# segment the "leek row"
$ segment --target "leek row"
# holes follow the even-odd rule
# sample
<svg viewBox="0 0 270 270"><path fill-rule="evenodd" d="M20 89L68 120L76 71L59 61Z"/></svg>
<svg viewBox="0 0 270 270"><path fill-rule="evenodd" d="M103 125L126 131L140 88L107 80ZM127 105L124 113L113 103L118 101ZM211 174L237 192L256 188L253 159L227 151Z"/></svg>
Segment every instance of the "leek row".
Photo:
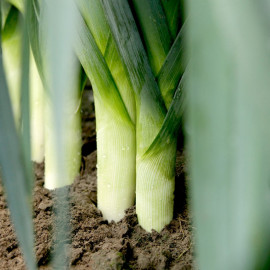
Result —
<svg viewBox="0 0 270 270"><path fill-rule="evenodd" d="M146 17L144 7L141 1L133 1L135 8L135 14L139 22L138 26L141 30L143 39L146 44L146 52L144 49L139 32L129 5L126 1L117 0L115 1L102 1L103 6L117 47L125 65L135 95L136 107L136 210L140 225L148 231L154 229L159 231L172 220L173 214L174 172L175 167L176 147L176 131L179 126L180 117L176 118L177 125L173 125L170 117L166 117L167 113L167 108L170 108L174 93L184 70L177 72L174 70L179 69L179 60L170 63L165 59L171 59L172 55L177 55L176 59L182 59L182 51L175 53L175 49L170 48L173 40L170 36L170 31L166 22L160 0L146 6L150 16ZM162 89L157 85L155 76L158 76L161 69L165 70L162 65L167 66L171 65L171 70L177 75L171 83L169 77L162 72L160 72ZM180 106L182 99L176 98L174 103ZM180 38L174 44L176 48L179 48ZM168 128L169 133L163 132L164 125ZM176 112L174 104L171 115ZM181 115L182 111L177 111L177 115ZM163 35L168 36L165 41ZM164 93L167 98L165 103Z"/></svg>
<svg viewBox="0 0 270 270"><path fill-rule="evenodd" d="M97 145L98 157L97 166L98 206L103 213L105 219L119 221L124 215L125 209L133 205L135 197L135 183L136 185L136 206L140 224L148 231L152 229L159 231L172 220L173 208L174 176L177 136L182 111L175 109L176 104L181 105L181 99L172 97L183 88L178 85L186 66L183 45L183 31L179 31L179 13L172 10L172 3L176 4L179 10L179 1L150 1L146 3L136 0L131 3L124 1L76 0L79 21L77 27L75 50L78 58L92 84L94 95L97 125ZM45 107L39 111L45 113L45 187L52 189L72 183L79 170L81 141L80 122L80 89L79 73L74 59L65 60L66 65L58 68L65 70L70 83L58 84L55 75L58 71L52 72L56 67L52 63L52 58L60 60L61 55L53 55L50 37L43 34L54 32L46 10L51 7L51 0L42 1L40 8L38 0L32 0L31 4L30 29L29 36L37 68L33 73L39 73L43 84L46 90L43 95ZM55 101L62 92L56 88L66 88L65 94L61 99L57 113ZM64 153L59 170L60 154L55 153L57 141ZM38 105L43 99L39 95L33 103ZM56 127L60 131L61 143L56 136ZM65 177L60 178L60 170L66 169ZM176 124L171 119L172 115L177 116ZM129 7L133 5L133 14Z"/></svg>

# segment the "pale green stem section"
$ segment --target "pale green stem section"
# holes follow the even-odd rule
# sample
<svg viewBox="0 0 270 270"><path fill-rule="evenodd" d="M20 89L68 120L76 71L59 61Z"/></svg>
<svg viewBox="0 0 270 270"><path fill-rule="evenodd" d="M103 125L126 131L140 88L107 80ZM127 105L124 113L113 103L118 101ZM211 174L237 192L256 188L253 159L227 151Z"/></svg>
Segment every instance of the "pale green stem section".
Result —
<svg viewBox="0 0 270 270"><path fill-rule="evenodd" d="M175 154L176 148L175 142L164 147L160 147L160 151L146 155L145 153L149 148L158 134L162 126L166 114L166 110L159 90L154 78L138 32L127 1L115 0L103 0L102 2L115 40L121 56L125 63L136 98L136 109L137 113L136 122L136 135L137 139L136 144L137 154L136 165L136 210L139 220L140 225L149 232L152 229L159 231L172 220L173 213L174 169Z"/></svg>
<svg viewBox="0 0 270 270"><path fill-rule="evenodd" d="M57 158L55 146L55 139L54 134L52 131L54 128L54 116L53 112L52 103L48 93L45 96L45 184L44 186L49 189L53 189L61 187L72 184L75 178L79 173L80 166L81 162L81 128L80 105L80 98L79 91L66 91L71 96L67 97L66 105L64 109L64 113L67 120L64 124L64 130L65 136L63 136L64 141L63 144L66 148L66 153L65 157L63 161L64 165L67 170L66 178L59 178L58 169L56 158Z"/></svg>
<svg viewBox="0 0 270 270"><path fill-rule="evenodd" d="M174 139L171 143L168 139L165 150L164 147L156 154L144 156L140 158L137 158L137 162L136 169L137 167L136 188L136 212L138 216L139 223L145 230L149 232L153 229L159 232L163 229L165 225L169 224L173 217L174 196L175 182L175 168L176 146L176 140Z"/></svg>
<svg viewBox="0 0 270 270"><path fill-rule="evenodd" d="M20 92L21 70L21 45L22 39L19 24L17 24L12 35L7 35L7 37L2 39L2 45L3 63L6 75L12 107L15 123L17 129L19 128L20 116Z"/></svg>
<svg viewBox="0 0 270 270"><path fill-rule="evenodd" d="M161 2L156 0L147 0L149 1L141 0L133 0L133 4L143 37L148 57L154 76L156 77L162 66L170 49L171 45L173 41L171 37L167 23L165 14L162 8Z"/></svg>
<svg viewBox="0 0 270 270"><path fill-rule="evenodd" d="M111 35L110 29L106 19L104 13L102 6L99 0L77 0L79 7L81 13L86 23L88 28L93 36L95 42L103 56L106 62L108 67L117 87L127 111L132 121L135 123L136 114L135 105L135 100L133 91L128 78L128 75L124 67L124 65L115 43Z"/></svg>
<svg viewBox="0 0 270 270"><path fill-rule="evenodd" d="M190 56L190 66L187 87L188 137L190 161L190 193L196 242L196 249L198 269L205 270L224 270L233 269L242 270L269 269L270 235L270 202L269 167L270 153L269 144L270 130L269 119L270 81L269 26L265 19L263 10L268 7L251 0L243 0L203 1L193 0L188 2L188 11L190 18L187 35L188 47Z"/></svg>
<svg viewBox="0 0 270 270"><path fill-rule="evenodd" d="M77 12L73 0L61 0L57 1L51 0L41 1L40 28L40 46L42 53L42 67L44 67L44 74L45 82L47 87L45 97L45 181L44 186L49 189L54 189L66 186L72 184L79 172L81 161L81 130L80 105L81 101L80 88L80 72L78 63L73 50L73 42L76 34L75 26L77 22Z"/></svg>
<svg viewBox="0 0 270 270"><path fill-rule="evenodd" d="M97 159L97 190L98 208L102 211L104 219L111 221L113 220L117 222L124 217L125 210L134 204L135 196L135 161L136 151L135 132L134 127L131 123L120 118L115 118L110 114L104 110L104 106L100 100L95 97L95 104L97 123L97 150L98 154Z"/></svg>
<svg viewBox="0 0 270 270"><path fill-rule="evenodd" d="M23 13L24 9L24 1L22 0L8 0L6 1L13 5L19 10ZM0 0L3 1L5 0Z"/></svg>
<svg viewBox="0 0 270 270"><path fill-rule="evenodd" d="M38 163L42 162L44 158L44 91L43 87L35 62L35 61L33 56L31 52L30 59L30 71L29 69L30 77L30 110L31 132L31 156L32 160Z"/></svg>
<svg viewBox="0 0 270 270"><path fill-rule="evenodd" d="M96 117L97 143L98 168L97 172L98 198L98 207L103 213L104 219L119 221L123 216L126 209L134 204L135 192L135 161L136 151L135 128L130 117L117 88L116 84L108 67L112 67L115 76L122 78L124 75L119 68L114 69L115 62L111 62L106 63L91 33L83 21L78 29L79 37L76 47L76 52L84 69L92 84L94 93ZM107 52L110 59L114 59L115 54L108 50ZM121 83L121 87L128 85Z"/></svg>
<svg viewBox="0 0 270 270"><path fill-rule="evenodd" d="M1 13L1 17L2 21L1 19L2 26L4 26L8 15L11 8L11 7L10 3L9 3L5 1L1 1L0 3Z"/></svg>
<svg viewBox="0 0 270 270"><path fill-rule="evenodd" d="M115 42L114 42L112 37L110 37L104 57L113 78L120 94L127 111L133 123L137 122L136 121L136 117L135 102L134 93L131 86L127 73L124 68L124 66L121 60L121 58L117 50Z"/></svg>
<svg viewBox="0 0 270 270"><path fill-rule="evenodd" d="M5 71L11 99L13 113L17 130L20 128L21 108L21 95L20 91L21 85L21 55L22 37L22 33L18 18L14 16L17 21L11 23L15 23L13 33L11 29L5 36L2 43L3 49L3 59ZM30 65L30 70L29 74L30 78L30 110L31 132L31 157L34 162L42 162L44 157L44 121L43 88L36 66L35 61L31 52Z"/></svg>

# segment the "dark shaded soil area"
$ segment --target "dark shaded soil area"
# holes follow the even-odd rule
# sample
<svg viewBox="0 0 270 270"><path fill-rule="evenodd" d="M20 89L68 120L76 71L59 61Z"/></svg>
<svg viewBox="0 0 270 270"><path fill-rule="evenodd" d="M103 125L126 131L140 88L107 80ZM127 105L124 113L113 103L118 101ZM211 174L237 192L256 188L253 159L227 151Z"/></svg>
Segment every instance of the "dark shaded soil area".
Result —
<svg viewBox="0 0 270 270"><path fill-rule="evenodd" d="M101 212L96 208L96 159L95 130L93 110L82 107L83 127L83 145L82 150L83 158L81 174L72 185L68 187L70 212L71 242L67 233L65 244L70 250L70 269L77 269L152 269L171 269L176 270L193 269L192 262L193 250L190 220L186 207L186 201L184 155L179 152L177 157L176 184L176 198L180 198L175 203L175 217L172 222L163 229L161 233L154 232L150 233L145 232L138 224L134 206L128 209L125 216L119 223L109 223L102 218ZM35 165L34 211L33 216L36 239L35 248L39 269L50 269L50 265L54 244L53 232L54 208L56 193L43 188L44 178L44 164ZM26 269L10 220L2 186L0 186L0 270Z"/></svg>

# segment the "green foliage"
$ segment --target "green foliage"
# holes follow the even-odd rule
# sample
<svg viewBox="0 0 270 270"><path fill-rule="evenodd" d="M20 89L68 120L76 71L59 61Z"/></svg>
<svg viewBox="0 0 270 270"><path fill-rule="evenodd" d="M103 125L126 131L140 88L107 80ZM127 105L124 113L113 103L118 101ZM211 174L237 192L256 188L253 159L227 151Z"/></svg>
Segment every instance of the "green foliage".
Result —
<svg viewBox="0 0 270 270"><path fill-rule="evenodd" d="M192 182L191 189L192 201L192 208L196 230L196 243L199 269L205 270L228 269L246 270L266 269L265 260L269 256L270 222L269 157L270 153L269 144L270 127L269 122L270 79L269 74L270 64L269 45L269 28L259 10L260 1L256 2L248 0L232 1L203 1L191 0L188 5L190 22L188 30L188 44L190 59L190 73L188 73L188 106L189 148L191 159L190 169Z"/></svg>
<svg viewBox="0 0 270 270"><path fill-rule="evenodd" d="M181 33L174 44L170 34L165 15L160 1L133 1L134 11L127 1L116 0L118 1L102 1L104 9L113 37L126 69L134 92L136 104L136 144L137 148L136 157L136 210L140 225L148 231L154 229L159 231L172 220L173 212L174 172L175 168L176 140L182 112L182 108L178 110L182 102L179 92L182 88L180 86L169 113L167 111L171 104L178 83L184 71L181 61L183 57ZM161 90L156 80L161 69L160 82ZM170 70L174 77L168 76L166 69ZM164 132L166 128L169 132Z"/></svg>
<svg viewBox="0 0 270 270"><path fill-rule="evenodd" d="M31 161L26 159L25 151L21 143L20 134L17 134L10 101L2 59L2 45L0 42L0 85L1 87L0 94L0 164L1 174L7 196L8 205L11 212L11 215L24 256L26 260L26 263L29 269L36 269L33 243L34 243L33 229L31 209L30 203L31 201L29 186L29 181L31 184L31 172L29 167L25 164ZM27 62L23 67L23 68L27 77Z"/></svg>
<svg viewBox="0 0 270 270"><path fill-rule="evenodd" d="M56 150L52 164L56 170L56 177L61 185L66 184L70 168L74 165L66 161L70 147L66 130L68 125L74 131L79 124L70 124L66 111L71 108L69 115L79 117L80 105L80 91L85 85L84 71L93 85L97 120L98 146L98 177L106 179L97 186L108 188L104 196L104 217L109 216L107 206L122 206L114 214L121 218L125 208L131 206L134 200L136 175L136 208L140 224L149 232L153 228L160 231L173 217L174 169L178 131L184 116L190 158L191 192L191 203L196 231L196 251L199 269L212 270L235 269L239 270L268 269L270 248L270 210L269 169L270 149L268 140L270 136L269 115L270 86L269 17L266 6L267 1L238 0L206 1L190 0L187 4L189 19L181 29L181 0L132 0L57 0L25 0L25 7L22 0L2 1L0 5L3 42L20 31L23 57L20 61L21 86L20 127L16 130L1 53L0 61L0 169L12 218L22 251L29 269L36 269L33 245L34 241L31 208L32 170L30 158L29 75L29 56L31 47L39 73L46 91L46 99L49 105L51 144ZM58 225L64 223L63 232L57 232L58 243L55 248L54 267L65 268L68 264L63 238L65 233L69 229L67 207L62 208L67 197L67 188L57 192ZM120 197L112 194L111 179L116 180L112 185L123 190ZM73 149L74 156L79 156L80 141ZM24 15L23 25L19 26L19 11ZM79 71L78 59L83 68L84 72ZM122 203L124 195L130 199ZM132 185L127 193L127 185ZM186 46L189 53L186 58ZM61 215L67 219L60 220ZM123 178L128 179L124 184Z"/></svg>

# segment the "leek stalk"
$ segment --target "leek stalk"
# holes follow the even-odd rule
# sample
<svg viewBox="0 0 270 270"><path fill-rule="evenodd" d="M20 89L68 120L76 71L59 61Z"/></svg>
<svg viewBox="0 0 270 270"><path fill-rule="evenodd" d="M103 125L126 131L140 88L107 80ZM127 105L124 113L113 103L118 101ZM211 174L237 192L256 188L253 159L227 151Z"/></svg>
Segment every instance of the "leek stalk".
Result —
<svg viewBox="0 0 270 270"><path fill-rule="evenodd" d="M269 119L270 81L269 72L270 68L269 39L269 17L264 17L264 10L268 12L267 2L261 1L243 0L203 1L193 0L188 2L187 6L190 16L190 21L187 39L190 58L190 72L188 76L188 112L189 138L190 166L192 209L194 220L198 269L207 270L222 270L233 269L242 270L269 269L270 233L270 213L269 209L270 201L269 163L270 157L269 141L270 133Z"/></svg>
<svg viewBox="0 0 270 270"><path fill-rule="evenodd" d="M2 44L3 48L3 60L5 71L7 76L7 80L12 106L13 113L17 129L20 130L21 108L20 102L21 98L20 88L21 80L21 58L22 36L22 28L20 23L21 17L20 13L15 7L11 7L7 16L4 27ZM31 156L32 160L39 163L43 161L44 157L44 133L43 88L32 53L30 53L30 109L31 143Z"/></svg>
<svg viewBox="0 0 270 270"><path fill-rule="evenodd" d="M6 75L8 87L11 100L12 108L16 126L19 130L20 118L20 92L21 70L21 51L22 39L21 26L19 22L20 19L18 10L14 7L12 7L9 12L2 32L2 40L3 62Z"/></svg>
<svg viewBox="0 0 270 270"><path fill-rule="evenodd" d="M67 171L65 178L59 177L59 167L57 161L55 142L56 138L53 132L55 128L55 115L53 107L52 96L48 93L45 94L45 160L45 179L44 186L49 189L53 189L72 184L75 178L79 173L81 162L81 125L80 108L81 98L79 88L79 83L75 81L67 87L66 95L62 113L66 116L66 120L63 124L63 130L65 134L62 139L63 141L61 142L66 149L66 153L64 157L64 166Z"/></svg>
<svg viewBox="0 0 270 270"><path fill-rule="evenodd" d="M25 149L22 144L21 136L17 133L10 99L8 91L8 87L6 77L7 70L4 70L2 54L2 34L5 36L8 32L3 32L1 27L0 32L0 85L1 87L0 94L0 158L1 176L5 189L7 201L14 227L16 231L21 250L24 256L28 269L36 269L36 264L34 254L34 242L33 225L31 221L32 216L30 202L32 178L30 166L24 166L31 160L26 160L27 155L24 153ZM0 2L0 23L7 21L2 19L2 15L3 1ZM27 77L28 72L28 68L24 63L22 71ZM27 102L22 104L23 108L27 103Z"/></svg>
<svg viewBox="0 0 270 270"><path fill-rule="evenodd" d="M44 90L35 62L32 52L30 55L30 71L29 69L30 77L30 110L31 132L31 157L34 162L41 163L44 159L44 144L45 137L44 139L45 134L44 115Z"/></svg>
<svg viewBox="0 0 270 270"><path fill-rule="evenodd" d="M135 129L134 123L135 119L135 103L133 93L128 78L113 40L110 36L110 30L108 26L100 2L91 0L93 1L79 1L78 4L80 11L85 21L82 20L79 29L79 41L76 47L78 57L82 65L92 84L94 95L96 117L97 143L97 171L98 207L102 212L105 219L117 221L124 217L124 211L134 204L135 194L135 164L136 152ZM103 36L106 32L107 36Z"/></svg>
<svg viewBox="0 0 270 270"><path fill-rule="evenodd" d="M72 1L67 2L67 7L73 17L70 22L62 13L61 18L57 18L56 10L60 8L60 2L64 5L63 1L58 2L56 7L51 0L41 2L41 9L39 29L41 33L40 42L40 49L43 53L42 64L46 86L45 101L45 181L44 186L49 189L53 189L72 184L75 178L79 173L81 161L81 120L80 116L81 94L81 75L78 63L72 48L72 40L74 33L74 24L71 22L76 22L76 17L71 10L75 7ZM69 28L69 33L62 32L61 29L66 29ZM64 43L68 44L63 48Z"/></svg>
<svg viewBox="0 0 270 270"><path fill-rule="evenodd" d="M40 43L37 43L32 37L32 47L34 51L30 53L30 104L31 148L31 156L32 160L39 163L43 161L45 153L46 158L45 169L45 187L52 189L72 183L79 171L81 159L81 140L80 107L80 91L79 72L70 72L69 76L73 82L68 87L65 98L66 103L63 107L64 113L68 120L65 127L67 136L64 141L69 147L67 151L68 153L65 157L68 176L63 179L59 180L56 173L57 167L55 161L56 154L54 149L52 132L54 123L54 117L52 113L52 108L51 95L48 91L44 92L43 85L39 75L44 77L43 64L38 62L39 71L37 68L33 55L35 55L37 60L40 61L39 57ZM3 31L3 57L5 70L7 74L7 80L9 87L12 103L13 112L15 119L17 130L20 131L21 113L20 99L21 99L20 89L21 75L21 61L22 31L20 21L21 14L15 7L11 7L6 19L5 25ZM39 31L41 25L36 25L36 30ZM47 83L44 78L43 83ZM31 26L35 26L34 22Z"/></svg>

